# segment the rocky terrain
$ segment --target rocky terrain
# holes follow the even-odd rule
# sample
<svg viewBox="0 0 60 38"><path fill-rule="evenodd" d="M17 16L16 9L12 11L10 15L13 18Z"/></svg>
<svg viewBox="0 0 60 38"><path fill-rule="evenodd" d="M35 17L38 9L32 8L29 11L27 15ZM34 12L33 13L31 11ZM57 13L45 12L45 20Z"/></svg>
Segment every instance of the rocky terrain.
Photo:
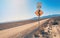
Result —
<svg viewBox="0 0 60 38"><path fill-rule="evenodd" d="M38 31L34 34L35 38L60 38L60 18L58 17L54 17L49 20L49 21L42 25L41 26Z"/></svg>

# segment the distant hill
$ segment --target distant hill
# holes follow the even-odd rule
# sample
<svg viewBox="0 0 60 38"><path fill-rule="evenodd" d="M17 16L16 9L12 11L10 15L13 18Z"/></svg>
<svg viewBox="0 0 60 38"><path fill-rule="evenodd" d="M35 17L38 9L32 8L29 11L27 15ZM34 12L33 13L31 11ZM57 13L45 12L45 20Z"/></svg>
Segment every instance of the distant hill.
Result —
<svg viewBox="0 0 60 38"><path fill-rule="evenodd" d="M55 17L60 17L60 14L53 14L55 15L51 15L40 17L40 19L52 18ZM39 17L36 17L32 18L32 20L37 20L38 18Z"/></svg>

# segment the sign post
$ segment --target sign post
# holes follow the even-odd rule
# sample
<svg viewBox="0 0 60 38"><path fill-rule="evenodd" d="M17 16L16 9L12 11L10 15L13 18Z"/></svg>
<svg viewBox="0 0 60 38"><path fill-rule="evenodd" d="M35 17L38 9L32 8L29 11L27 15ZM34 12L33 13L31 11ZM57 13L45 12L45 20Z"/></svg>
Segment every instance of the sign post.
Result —
<svg viewBox="0 0 60 38"><path fill-rule="evenodd" d="M41 10L41 3L39 1L37 4L37 9L35 13L38 17L38 25L40 25L40 17L43 13Z"/></svg>

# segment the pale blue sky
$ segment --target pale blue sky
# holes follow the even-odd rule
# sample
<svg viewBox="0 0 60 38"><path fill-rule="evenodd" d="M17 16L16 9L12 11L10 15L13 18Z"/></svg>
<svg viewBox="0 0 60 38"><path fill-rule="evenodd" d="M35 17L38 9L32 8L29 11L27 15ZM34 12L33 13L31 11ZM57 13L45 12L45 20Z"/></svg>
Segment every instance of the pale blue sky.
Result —
<svg viewBox="0 0 60 38"><path fill-rule="evenodd" d="M0 0L0 22L7 22L21 20L19 21L23 20L30 19L37 16L35 14L34 12L36 11L36 6L37 2L41 2L42 3L42 7L41 10L45 13L41 16L45 16L55 14L60 14L60 0Z"/></svg>

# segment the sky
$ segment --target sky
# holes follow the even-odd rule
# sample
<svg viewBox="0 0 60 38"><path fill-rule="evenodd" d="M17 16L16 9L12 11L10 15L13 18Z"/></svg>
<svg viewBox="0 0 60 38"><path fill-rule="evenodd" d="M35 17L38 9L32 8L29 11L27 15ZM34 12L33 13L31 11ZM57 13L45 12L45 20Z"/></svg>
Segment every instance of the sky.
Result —
<svg viewBox="0 0 60 38"><path fill-rule="evenodd" d="M38 17L35 15L35 11L38 9L36 8L37 2L41 2L42 3L42 7L41 10L43 11L43 15L40 17L45 16L56 14L60 14L60 0L0 0L0 24L1 22L5 22L18 21L30 19L34 17Z"/></svg>

